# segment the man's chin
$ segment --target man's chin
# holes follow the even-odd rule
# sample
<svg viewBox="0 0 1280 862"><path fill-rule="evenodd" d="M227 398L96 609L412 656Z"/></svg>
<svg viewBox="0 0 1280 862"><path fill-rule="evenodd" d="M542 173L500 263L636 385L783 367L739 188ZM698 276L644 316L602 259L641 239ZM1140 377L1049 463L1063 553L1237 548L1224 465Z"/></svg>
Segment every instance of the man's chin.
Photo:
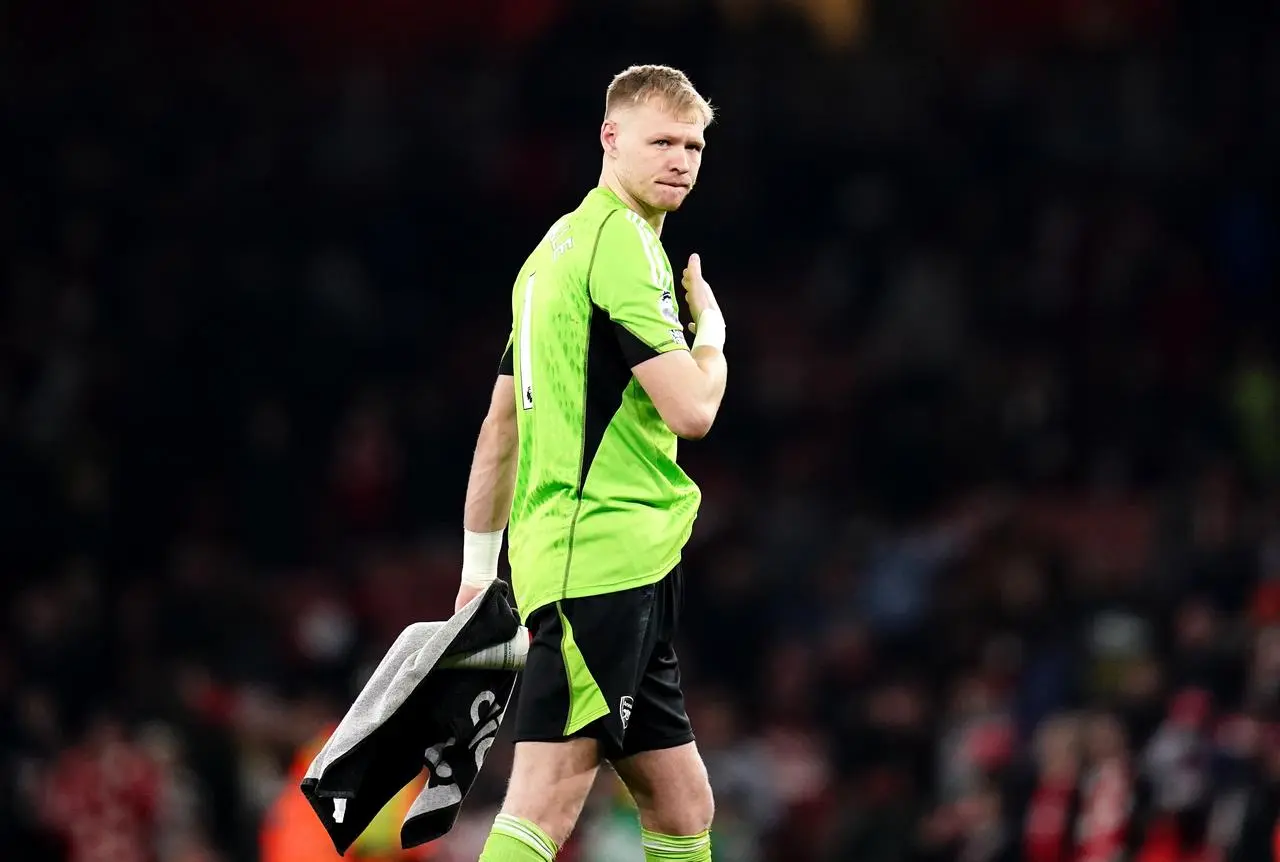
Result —
<svg viewBox="0 0 1280 862"><path fill-rule="evenodd" d="M655 199L649 202L652 208L663 212L675 212L682 206L689 193L689 189L679 189L669 186L666 191L655 196Z"/></svg>

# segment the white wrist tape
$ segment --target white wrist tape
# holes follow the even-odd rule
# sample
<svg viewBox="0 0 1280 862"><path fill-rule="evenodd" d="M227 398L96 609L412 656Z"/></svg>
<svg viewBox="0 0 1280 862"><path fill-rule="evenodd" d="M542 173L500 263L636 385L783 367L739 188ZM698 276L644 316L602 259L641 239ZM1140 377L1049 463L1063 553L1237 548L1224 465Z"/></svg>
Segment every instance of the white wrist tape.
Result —
<svg viewBox="0 0 1280 862"><path fill-rule="evenodd" d="M474 532L464 529L464 542L461 580L464 585L477 588L485 588L497 578L497 568L505 530L483 533Z"/></svg>
<svg viewBox="0 0 1280 862"><path fill-rule="evenodd" d="M715 308L709 308L704 310L696 322L696 334L693 347L708 346L723 350L726 334L726 327L725 320L721 312Z"/></svg>

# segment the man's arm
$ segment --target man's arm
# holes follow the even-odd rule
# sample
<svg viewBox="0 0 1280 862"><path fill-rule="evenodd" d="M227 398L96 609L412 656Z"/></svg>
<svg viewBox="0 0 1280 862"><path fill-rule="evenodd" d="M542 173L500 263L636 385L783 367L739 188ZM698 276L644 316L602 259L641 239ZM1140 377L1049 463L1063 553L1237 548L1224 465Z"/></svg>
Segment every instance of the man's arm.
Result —
<svg viewBox="0 0 1280 862"><path fill-rule="evenodd" d="M671 351L651 358L633 367L633 373L670 429L681 438L700 439L708 433L716 417L726 389L727 365L723 352L725 340L725 322L711 288L702 275L700 257L694 253L682 275L688 308L696 321L691 328L697 335L691 352Z"/></svg>
<svg viewBox="0 0 1280 862"><path fill-rule="evenodd" d="M696 345L691 352L674 351L658 355L633 367L633 373L672 432L683 439L700 439L708 433L714 422L725 392L727 379L727 365L723 352L715 346Z"/></svg>
<svg viewBox="0 0 1280 862"><path fill-rule="evenodd" d="M482 592L496 576L503 536L508 520L513 495L517 455L517 433L514 376L501 372L495 383L488 411L481 426L471 467L464 506L464 545L462 581L455 604L455 612Z"/></svg>
<svg viewBox="0 0 1280 862"><path fill-rule="evenodd" d="M488 533L506 529L514 488L517 445L516 412L513 375L500 374L496 380L487 414L482 422L473 459L467 488L464 513L464 529L478 533Z"/></svg>
<svg viewBox="0 0 1280 862"><path fill-rule="evenodd" d="M594 304L609 314L626 362L672 433L687 439L699 439L709 432L724 394L727 370L723 354L725 321L702 274L699 255L691 255L682 281L697 337L691 352L681 324L667 260L655 233L630 212L623 217L605 221L597 242L596 265L588 287Z"/></svg>

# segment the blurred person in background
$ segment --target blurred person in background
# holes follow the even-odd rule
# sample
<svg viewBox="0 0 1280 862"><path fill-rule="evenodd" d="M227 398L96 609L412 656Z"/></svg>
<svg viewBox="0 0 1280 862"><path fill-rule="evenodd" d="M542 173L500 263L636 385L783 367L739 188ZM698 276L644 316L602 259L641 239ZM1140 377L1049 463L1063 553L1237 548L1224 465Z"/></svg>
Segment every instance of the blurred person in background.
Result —
<svg viewBox="0 0 1280 862"><path fill-rule="evenodd" d="M293 862L303 860L326 860L339 858L330 837L308 802L297 790L309 766L336 726L336 721L298 749L276 798L264 815L260 836L259 862ZM406 850L400 846L400 829L413 803L426 785L425 776L419 775L388 802L342 858L358 862L424 862L437 856L441 848L435 842Z"/></svg>
<svg viewBox="0 0 1280 862"><path fill-rule="evenodd" d="M1101 712L1087 717L1084 729L1085 769L1081 777L1080 802L1075 828L1076 851L1075 862L1117 862L1140 847L1144 835L1142 827L1145 814L1145 799L1139 784L1127 733L1121 721L1112 714Z"/></svg>
<svg viewBox="0 0 1280 862"><path fill-rule="evenodd" d="M745 862L760 862L769 838L777 825L781 811L779 793L763 741L750 731L744 707L729 692L712 690L703 692L693 700L690 710L691 718L698 731L698 747L706 765L709 781L716 793L716 819L712 829L713 860L741 860Z"/></svg>
<svg viewBox="0 0 1280 862"><path fill-rule="evenodd" d="M1139 769L1150 791L1150 811L1142 857L1154 862L1162 852L1174 859L1202 852L1209 838L1207 831L1213 798L1210 792L1212 778L1213 752L1208 734L1213 718L1209 693L1196 689L1187 689L1177 694L1169 705L1167 716L1151 736L1143 752ZM1164 845L1166 849L1156 850L1156 844Z"/></svg>
<svg viewBox="0 0 1280 862"><path fill-rule="evenodd" d="M940 807L924 820L918 846L918 859L924 862L1012 862L1019 859L1018 847L1004 814L1003 802L998 788L990 784L984 784L968 791L960 799Z"/></svg>
<svg viewBox="0 0 1280 862"><path fill-rule="evenodd" d="M872 862L908 862L916 858L919 848L915 840L922 814L911 770L888 755L880 763L868 764L840 782L840 800L833 815L831 830L821 859L826 862L856 859Z"/></svg>
<svg viewBox="0 0 1280 862"><path fill-rule="evenodd" d="M156 850L156 832L161 813L162 769L128 733L118 716L106 711L95 711L88 718L77 745L64 750L33 789L40 821L65 844L68 862L149 862Z"/></svg>
<svg viewBox="0 0 1280 862"><path fill-rule="evenodd" d="M1025 862L1073 862L1076 837L1075 827L1080 803L1081 755L1081 722L1075 715L1051 715L1037 729L1033 740L1030 760L1010 777L1007 796L1011 822L1020 834L1020 855Z"/></svg>
<svg viewBox="0 0 1280 862"><path fill-rule="evenodd" d="M1224 721L1219 728L1216 740L1221 754L1216 776L1218 791L1206 825L1204 849L1225 862L1242 862L1255 859L1272 859L1272 852L1280 853L1276 842L1280 837L1280 731L1271 723L1243 713Z"/></svg>

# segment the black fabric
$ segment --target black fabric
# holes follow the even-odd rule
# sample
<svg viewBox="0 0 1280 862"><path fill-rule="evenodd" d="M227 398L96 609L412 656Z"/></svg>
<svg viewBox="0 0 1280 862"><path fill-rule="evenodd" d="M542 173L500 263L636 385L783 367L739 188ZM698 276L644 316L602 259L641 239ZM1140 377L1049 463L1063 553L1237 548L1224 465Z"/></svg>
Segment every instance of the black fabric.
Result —
<svg viewBox="0 0 1280 862"><path fill-rule="evenodd" d="M648 632L648 659L641 671L633 711L620 754L623 758L648 751L669 748L692 742L694 735L684 702L679 664L674 645L683 603L683 569L679 565L669 575L656 585L655 606Z"/></svg>
<svg viewBox="0 0 1280 862"><path fill-rule="evenodd" d="M614 323L615 337L628 368L632 368L660 354L660 352L642 340L623 325Z"/></svg>
<svg viewBox="0 0 1280 862"><path fill-rule="evenodd" d="M589 333L585 374L585 402L583 455L577 492L580 496L590 469L608 426L622 405L623 395L632 378L630 367L626 362L614 334L615 327L606 311L597 306L593 306Z"/></svg>
<svg viewBox="0 0 1280 862"><path fill-rule="evenodd" d="M519 629L519 618L511 600L511 587L505 580L496 580L488 589L484 599L485 604L463 628L445 651L446 657L474 652L496 643L504 642L514 637Z"/></svg>
<svg viewBox="0 0 1280 862"><path fill-rule="evenodd" d="M508 341L500 360L498 372L501 375L505 375L514 376L515 370L514 371L513 345Z"/></svg>
<svg viewBox="0 0 1280 862"><path fill-rule="evenodd" d="M306 778L300 787L330 836L339 854L344 854L384 806L425 768L430 769L427 786L418 801L428 803L402 823L401 844L407 849L436 839L450 831L498 730L517 677L517 671L432 669L403 704L345 755L330 765L318 779ZM511 639L520 625L510 601L508 585L498 581L486 592L482 605L445 651L445 655L469 652ZM347 799L340 823L335 817L337 799Z"/></svg>
<svg viewBox="0 0 1280 862"><path fill-rule="evenodd" d="M564 633L556 605L552 603L536 610L527 620L531 636L529 651L516 695L516 741L559 741L566 738L564 734L571 707L571 692L561 651Z"/></svg>
<svg viewBox="0 0 1280 862"><path fill-rule="evenodd" d="M570 691L561 649L564 633L557 609L569 620L577 646L611 711L571 736L597 738L607 759L617 760L647 751L674 747L694 740L682 693L679 665L673 642L678 627L683 591L683 570L678 566L658 583L628 590L565 600L537 610L528 621L533 636L516 707L516 741L564 741L570 706ZM623 726L623 701L628 698L629 718Z"/></svg>

